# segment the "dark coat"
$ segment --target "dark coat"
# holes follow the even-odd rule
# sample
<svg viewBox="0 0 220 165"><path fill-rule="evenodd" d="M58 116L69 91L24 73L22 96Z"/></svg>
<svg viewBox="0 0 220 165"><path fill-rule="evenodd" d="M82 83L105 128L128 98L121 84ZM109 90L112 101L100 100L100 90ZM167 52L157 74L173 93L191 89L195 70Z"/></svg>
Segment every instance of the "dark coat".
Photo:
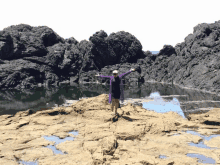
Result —
<svg viewBox="0 0 220 165"><path fill-rule="evenodd" d="M121 83L120 84L120 99L122 102L123 104L124 98L124 92L122 78L130 73L131 73L131 71L127 71L129 72L121 74L117 77L119 77ZM101 78L110 78L110 83L109 98L109 103L111 103L112 99L112 81L114 78L114 76L106 76L100 75Z"/></svg>

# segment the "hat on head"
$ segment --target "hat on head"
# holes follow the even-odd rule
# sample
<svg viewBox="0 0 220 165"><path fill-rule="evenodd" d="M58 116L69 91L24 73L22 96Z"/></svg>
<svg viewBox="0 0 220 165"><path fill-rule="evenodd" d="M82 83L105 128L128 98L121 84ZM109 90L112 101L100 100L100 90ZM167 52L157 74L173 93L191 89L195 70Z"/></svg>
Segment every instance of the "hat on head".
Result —
<svg viewBox="0 0 220 165"><path fill-rule="evenodd" d="M118 72L119 71L115 70L113 71L113 75L114 73L118 74Z"/></svg>

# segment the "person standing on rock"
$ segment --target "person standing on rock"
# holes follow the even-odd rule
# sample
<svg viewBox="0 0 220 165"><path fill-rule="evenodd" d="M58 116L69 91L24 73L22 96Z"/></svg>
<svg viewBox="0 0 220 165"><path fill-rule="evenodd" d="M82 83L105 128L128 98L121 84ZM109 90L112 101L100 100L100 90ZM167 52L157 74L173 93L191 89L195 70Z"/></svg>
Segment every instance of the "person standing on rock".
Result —
<svg viewBox="0 0 220 165"><path fill-rule="evenodd" d="M119 98L123 103L124 99L124 98L122 78L127 75L133 71L135 71L135 69L131 69L129 72L121 74L118 77L118 71L116 70L113 71L113 76L107 76L99 75L99 74L94 76L97 76L103 78L110 78L110 82L109 99L109 103L113 103L111 105L111 109L113 112L114 106L115 108L115 113L112 114L117 115L118 115L117 110L117 109L119 106Z"/></svg>

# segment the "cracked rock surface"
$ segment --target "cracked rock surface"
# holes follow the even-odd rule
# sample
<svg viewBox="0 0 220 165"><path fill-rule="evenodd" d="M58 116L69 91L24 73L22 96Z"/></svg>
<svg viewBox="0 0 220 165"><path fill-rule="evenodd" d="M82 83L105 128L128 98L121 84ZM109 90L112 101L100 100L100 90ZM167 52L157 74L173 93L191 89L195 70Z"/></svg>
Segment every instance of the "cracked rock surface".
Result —
<svg viewBox="0 0 220 165"><path fill-rule="evenodd" d="M202 154L215 160L216 164L220 164L219 155L220 157L220 149L206 149L188 145L191 142L198 143L203 139L199 136L184 132L189 129L194 129L201 134L206 135L218 134L220 126L211 124L218 124L220 110L216 108L204 114L191 114L189 119L185 119L175 112L159 113L145 109L140 106L135 106L130 103L118 109L119 116L115 117L111 115L111 106L108 102L108 94L103 94L98 96L79 100L68 107L59 107L42 111L32 112L30 110L19 112L13 116L11 115L0 115L0 164L15 165L19 165L18 160L31 161L37 160L39 165L58 165L62 164L69 165L96 165L100 164L109 165L124 165L128 164L143 165L165 165L204 164L198 162L196 158L189 157L185 154L192 153ZM66 141L55 145L57 149L68 154L54 154L53 151L45 146L50 145L54 145L55 142L45 140L42 136L50 136L53 135L63 138L71 136L76 138L71 141ZM216 147L220 146L219 138L216 137L205 143L211 147ZM77 136L67 133L74 130L80 132ZM160 155L167 155L166 159L159 158ZM177 134L179 136L171 136Z"/></svg>

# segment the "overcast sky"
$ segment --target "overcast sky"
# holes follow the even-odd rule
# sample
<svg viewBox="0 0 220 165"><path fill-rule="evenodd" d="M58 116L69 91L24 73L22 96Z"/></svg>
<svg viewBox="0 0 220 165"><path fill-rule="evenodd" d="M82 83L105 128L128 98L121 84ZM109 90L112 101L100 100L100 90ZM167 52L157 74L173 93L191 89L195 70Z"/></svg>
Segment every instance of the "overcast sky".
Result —
<svg viewBox="0 0 220 165"><path fill-rule="evenodd" d="M0 16L1 14L0 30L6 27L22 23L31 25L32 26L47 26L51 28L62 37L65 38L73 37L79 41L84 39L88 40L91 35L100 30L104 30L108 35L113 32L124 31L128 32L135 36L142 44L144 51L159 51L166 44L175 46L176 44L184 41L184 39L188 34L193 33L193 27L200 23L213 23L216 21L220 20L220 0L131 0L58 0L40 0L36 1L30 0L5 0L1 2Z"/></svg>

